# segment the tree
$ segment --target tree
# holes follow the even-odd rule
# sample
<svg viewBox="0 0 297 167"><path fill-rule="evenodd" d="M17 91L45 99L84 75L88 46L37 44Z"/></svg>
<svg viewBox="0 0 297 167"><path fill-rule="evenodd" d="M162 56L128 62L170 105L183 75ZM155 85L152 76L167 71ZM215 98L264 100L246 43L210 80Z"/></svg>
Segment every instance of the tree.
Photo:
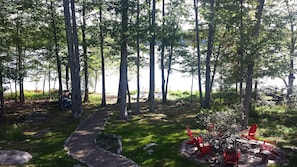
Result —
<svg viewBox="0 0 297 167"><path fill-rule="evenodd" d="M140 106L139 102L140 94L140 35L139 31L140 27L140 2L141 1L137 0L137 11L136 26L138 31L137 32L136 42L137 62L137 108L136 110L138 114L140 111Z"/></svg>
<svg viewBox="0 0 297 167"><path fill-rule="evenodd" d="M155 73L155 43L156 35L155 37L156 19L156 0L153 0L152 3L151 21L150 24L150 76L149 74L150 78L149 95L148 99L150 103L149 106L149 110L152 112L156 111L155 110Z"/></svg>
<svg viewBox="0 0 297 167"><path fill-rule="evenodd" d="M120 119L124 119L126 120L128 116L127 109L126 98L127 94L127 84L128 86L127 80L128 82L127 75L127 59L128 53L127 46L127 42L128 22L128 8L129 4L127 0L121 0L121 10L122 18L121 29L122 27L121 34L121 54L120 73L120 90L121 94L120 95L121 99L120 106Z"/></svg>
<svg viewBox="0 0 297 167"><path fill-rule="evenodd" d="M51 0L50 3L50 13L51 23L52 33L54 44L54 49L56 61L56 64L58 76L58 81L59 85L58 92L58 100L61 107L62 105L62 77L61 62L59 52L58 37L57 28L58 30L56 23L57 22L56 20L54 6L53 1ZM49 91L50 93L50 90Z"/></svg>
<svg viewBox="0 0 297 167"><path fill-rule="evenodd" d="M105 67L104 50L104 41L103 30L103 26L102 9L102 3L100 3L99 10L100 29L100 48L101 60L101 64L102 80L102 93L101 104L103 107L106 106L106 100L105 79Z"/></svg>
<svg viewBox="0 0 297 167"><path fill-rule="evenodd" d="M83 53L84 71L84 82L85 80L84 87L84 102L89 102L89 90L88 83L89 78L88 63L87 47L86 34L86 0L83 0L82 5L82 24L81 28L82 32L82 41Z"/></svg>
<svg viewBox="0 0 297 167"><path fill-rule="evenodd" d="M255 57L253 57L257 55L249 55L252 57L248 57L247 60L248 60L247 65L247 72L246 83L245 96L243 110L244 115L243 128L246 129L248 124L249 115L252 91L252 86L254 67ZM261 19L264 5L265 0L260 0L259 3L259 5L257 7L256 15L255 15L257 20L255 25L254 27L253 38L255 38L256 39L259 35Z"/></svg>
<svg viewBox="0 0 297 167"><path fill-rule="evenodd" d="M288 45L290 58L290 67L288 79L288 84L287 97L289 97L292 95L293 91L293 85L295 77L294 74L294 56L296 48L296 42L297 38L295 34L296 34L296 30L295 26L296 22L296 11L292 11L294 10L291 8L288 0L285 0L287 12L287 16L290 29L290 41ZM296 5L291 5L294 6Z"/></svg>
<svg viewBox="0 0 297 167"><path fill-rule="evenodd" d="M205 99L203 105L204 108L210 108L211 93L210 80L210 71L211 73L210 65L210 61L212 53L213 45L213 37L215 32L214 31L214 0L210 0L210 13L208 25L209 26L208 33L208 42L207 49L206 66L206 71L205 78L206 76L205 87Z"/></svg>
<svg viewBox="0 0 297 167"><path fill-rule="evenodd" d="M194 0L194 4L195 18L195 24L196 40L196 45L197 49L196 47L197 53L197 64L198 70L197 68L198 74L198 83L199 93L199 97L200 105L203 105L203 97L202 92L201 75L201 62L200 45L199 30L198 11L198 4L197 0Z"/></svg>
<svg viewBox="0 0 297 167"><path fill-rule="evenodd" d="M70 18L69 1L67 0L63 0L64 14L67 41L68 55L69 62L71 71L71 81L72 89L71 93L72 107L72 114L73 118L77 118L81 116L82 110L81 92L80 87L80 74L79 58L78 41L75 12L75 5L74 0L71 0L72 23Z"/></svg>

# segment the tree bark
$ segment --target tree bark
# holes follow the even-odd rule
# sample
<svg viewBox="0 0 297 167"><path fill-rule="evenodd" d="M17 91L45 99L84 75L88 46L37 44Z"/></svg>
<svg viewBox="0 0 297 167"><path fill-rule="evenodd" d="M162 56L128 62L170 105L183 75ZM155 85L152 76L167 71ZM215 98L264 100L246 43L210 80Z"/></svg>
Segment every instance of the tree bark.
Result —
<svg viewBox="0 0 297 167"><path fill-rule="evenodd" d="M200 105L204 106L203 105L203 96L202 91L201 74L201 62L200 45L199 31L198 18L198 7L197 0L194 0L195 19L196 33L196 42L197 50L196 48L197 56L198 73L198 83L199 93L199 97Z"/></svg>
<svg viewBox="0 0 297 167"><path fill-rule="evenodd" d="M163 0L162 3L162 37L161 54L161 61L160 59L161 67L161 79L162 95L162 103L165 104L166 102L165 80L165 75L164 68L165 70L164 63L165 46L164 31L165 21L165 0Z"/></svg>
<svg viewBox="0 0 297 167"><path fill-rule="evenodd" d="M150 81L149 92L149 96L148 98L150 103L149 106L149 110L150 112L154 112L155 110L155 74L155 37L155 30L156 24L155 20L156 10L156 0L153 0L152 6L152 10L151 25L150 23L151 29L151 33L150 50Z"/></svg>
<svg viewBox="0 0 297 167"><path fill-rule="evenodd" d="M82 112L81 89L80 91L80 76L79 72L80 72L79 62L78 41L76 24L75 15L75 7L74 0L71 0L72 25L72 30L71 27L71 23L69 7L69 1L67 0L63 0L64 12L65 19L66 37L67 37L68 55L70 65L71 73L71 83L72 89L71 93L72 107L72 114L73 118L79 118Z"/></svg>
<svg viewBox="0 0 297 167"><path fill-rule="evenodd" d="M140 106L139 102L141 101L139 101L140 95L140 35L139 33L140 29L139 31L140 19L140 2L141 1L137 0L137 29L138 30L137 32L136 51L137 49L137 105L136 112L139 113L140 113Z"/></svg>
<svg viewBox="0 0 297 167"><path fill-rule="evenodd" d="M66 86L66 90L69 90L69 61L65 66L65 81L66 83L65 82Z"/></svg>
<svg viewBox="0 0 297 167"><path fill-rule="evenodd" d="M79 55L78 40L77 29L75 11L75 4L74 0L71 0L71 4L72 24L72 32L74 48L73 61L73 74L72 72L73 77L71 77L72 83L72 96L71 94L72 102L72 107L73 117L76 118L80 117L80 116L82 112L82 105L81 92L80 73L80 64Z"/></svg>
<svg viewBox="0 0 297 167"><path fill-rule="evenodd" d="M48 98L51 99L52 98L51 95L51 68L49 63L48 66L48 94L49 92Z"/></svg>
<svg viewBox="0 0 297 167"><path fill-rule="evenodd" d="M248 124L249 115L249 111L251 106L251 104L252 86L254 66L254 57L250 58L247 67L247 72L246 89L244 103L244 116L243 125L243 129L246 129ZM255 26L254 29L254 38L257 38L259 34L261 20L264 4L265 0L260 0L257 8L256 17L257 21ZM253 56L255 55L250 55Z"/></svg>
<svg viewBox="0 0 297 167"><path fill-rule="evenodd" d="M100 28L100 45L101 61L101 65L102 81L102 93L101 102L101 106L104 107L106 106L106 100L105 79L105 67L104 50L104 41L102 19L102 2L100 5L99 12Z"/></svg>
<svg viewBox="0 0 297 167"><path fill-rule="evenodd" d="M293 14L291 10L289 8L289 4L288 0L285 0L286 4L288 15L290 27L290 31L291 35L290 44L289 51L290 49L290 70L288 78L288 85L287 94L287 98L290 99L290 97L293 93L293 86L295 78L294 73L294 56L296 41L296 35L293 34L296 34L294 30L295 25L293 21Z"/></svg>
<svg viewBox="0 0 297 167"><path fill-rule="evenodd" d="M243 94L243 78L244 74L243 65L243 0L240 0L240 44L239 53L240 57L239 61L240 71L240 75L239 73L240 77L239 94L239 103L242 104Z"/></svg>
<svg viewBox="0 0 297 167"><path fill-rule="evenodd" d="M167 100L167 95L169 82L169 78L171 70L172 59L173 55L173 47L174 49L173 43L171 43L170 50L169 59L167 73L166 83L165 86L166 84L165 91L165 103ZM174 40L173 38L172 41Z"/></svg>
<svg viewBox="0 0 297 167"><path fill-rule="evenodd" d="M54 44L54 48L56 60L57 71L58 75L58 81L59 85L58 92L58 100L59 106L62 106L62 80L61 63L59 53L58 39L57 32L56 22L54 14L54 9L53 2L52 0L50 1L50 5L51 19L52 29Z"/></svg>
<svg viewBox="0 0 297 167"><path fill-rule="evenodd" d="M129 5L127 0L121 0L122 8L122 21L121 26L122 30L121 35L121 64L120 71L121 75L120 89L121 94L120 95L121 99L120 106L120 119L122 119L127 120L128 116L127 108L127 104L126 100L127 96L126 97L127 89L127 57L128 53L127 48L127 38L126 34L128 30L128 5Z"/></svg>
<svg viewBox="0 0 297 167"><path fill-rule="evenodd" d="M210 75L211 71L210 66L210 61L212 53L213 44L214 28L213 22L214 16L214 0L211 0L210 3L210 20L209 24L208 39L207 53L206 60L206 73L205 78L206 76L205 87L205 93L204 108L210 108L211 95L210 82Z"/></svg>
<svg viewBox="0 0 297 167"><path fill-rule="evenodd" d="M87 49L86 32L86 4L85 0L83 0L82 9L82 45L83 49L84 67L84 82L85 80L84 89L84 102L89 102L89 92L88 81L89 77L88 66L88 60Z"/></svg>
<svg viewBox="0 0 297 167"><path fill-rule="evenodd" d="M4 93L3 82L3 74L2 69L3 71L2 67L2 63L0 59L0 120L4 120L3 119L5 116L5 107L4 98L3 91Z"/></svg>

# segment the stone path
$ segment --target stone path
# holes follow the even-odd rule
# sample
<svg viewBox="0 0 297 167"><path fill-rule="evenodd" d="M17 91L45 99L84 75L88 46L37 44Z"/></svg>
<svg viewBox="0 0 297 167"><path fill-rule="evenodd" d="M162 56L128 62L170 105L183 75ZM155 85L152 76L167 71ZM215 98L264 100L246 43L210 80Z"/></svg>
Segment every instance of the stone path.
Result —
<svg viewBox="0 0 297 167"><path fill-rule="evenodd" d="M115 154L104 150L98 147L95 143L95 138L101 130L103 130L107 122L109 115L109 111L98 111L90 116L80 124L70 137L65 141L65 150L69 152L67 153L74 158L82 162L91 167L138 167L138 165L133 161L121 155Z"/></svg>

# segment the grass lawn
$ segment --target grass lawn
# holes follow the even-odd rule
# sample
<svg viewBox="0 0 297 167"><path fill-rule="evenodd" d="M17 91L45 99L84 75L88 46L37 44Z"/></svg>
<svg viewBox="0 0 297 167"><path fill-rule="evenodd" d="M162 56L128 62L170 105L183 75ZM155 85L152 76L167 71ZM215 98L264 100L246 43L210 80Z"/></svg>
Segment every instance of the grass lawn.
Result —
<svg viewBox="0 0 297 167"><path fill-rule="evenodd" d="M126 122L118 120L118 110L115 106L114 114L109 121L106 128L107 132L115 134L122 137L123 143L123 154L137 162L140 166L151 167L157 167L161 166L168 167L197 166L197 165L181 156L179 153L179 149L182 141L188 139L185 128L187 124L192 129L197 129L197 125L194 118L197 112L199 112L199 107L188 103L171 102L171 104L164 106L160 104L157 105L155 114L148 112L148 104L144 104L140 114L130 114L130 119ZM297 163L297 154L296 150L297 142L297 120L297 111L285 111L283 106L275 106L273 107L265 107L257 108L256 112L252 113L250 119L250 124L255 123L259 125L257 136L260 139L278 141L278 145L284 150L289 159L289 166L295 167ZM152 146L154 151L150 156L143 148L150 143L155 143L159 146ZM131 107L135 109L136 105Z"/></svg>
<svg viewBox="0 0 297 167"><path fill-rule="evenodd" d="M179 155L179 150L182 141L188 139L186 132L186 125L190 126L192 130L198 130L194 117L200 111L196 101L192 104L178 100L163 106L156 102L156 112L152 113L148 112L148 103L141 103L141 113L135 115L135 104L133 104L129 114L129 121L118 120L119 108L117 105L107 105L106 110L114 111L104 131L108 133L113 133L122 138L123 146L123 155L137 162L140 166L149 167L185 167L198 166L196 164ZM61 166L73 166L81 163L68 156L63 148L64 142L75 129L82 120L92 113L98 111L100 100L97 95L91 97L91 103L84 104L84 112L80 120L75 120L71 118L70 111L63 111L53 104L49 103L40 103L32 102L22 105L15 105L13 102L8 109L7 117L5 122L0 122L0 150L13 149L27 151L33 155L33 159L23 166L53 166L57 167ZM249 122L258 124L258 137L271 140L278 140L280 145L289 156L289 166L296 166L297 162L297 154L296 150L297 144L297 120L297 111L286 111L283 106L275 106L271 107L260 107L256 109L256 112L252 112ZM24 123L24 121L29 114L39 110L44 111L48 117L44 120L37 121L33 123ZM154 151L151 155L143 149L148 143L155 143L159 145L151 147Z"/></svg>
<svg viewBox="0 0 297 167"><path fill-rule="evenodd" d="M69 137L79 124L81 120L85 119L90 114L98 110L98 103L88 103L84 105L84 112L81 119L72 119L70 110L62 110L55 104L42 101L29 101L22 105L16 104L13 102L7 105L7 114L4 122L0 122L0 150L16 149L29 152L33 157L29 162L24 165L25 166L60 167L73 166L81 163L69 156L67 154L64 150L64 142ZM26 123L26 120L30 114L35 111L41 111L46 114L46 119L37 120L30 123Z"/></svg>

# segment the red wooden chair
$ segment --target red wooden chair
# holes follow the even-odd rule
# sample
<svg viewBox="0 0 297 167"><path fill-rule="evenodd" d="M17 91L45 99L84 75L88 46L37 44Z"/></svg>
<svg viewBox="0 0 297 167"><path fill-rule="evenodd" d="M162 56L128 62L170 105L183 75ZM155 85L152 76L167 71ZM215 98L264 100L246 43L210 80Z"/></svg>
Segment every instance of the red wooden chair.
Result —
<svg viewBox="0 0 297 167"><path fill-rule="evenodd" d="M236 165L237 167L240 156L240 153L234 150L227 150L229 151L224 151L223 155L224 159L224 166L232 165L232 166Z"/></svg>
<svg viewBox="0 0 297 167"><path fill-rule="evenodd" d="M252 124L251 127L250 126L247 136L246 134L242 134L242 137L246 138L250 140L258 140L255 136L256 132L258 127L257 124Z"/></svg>
<svg viewBox="0 0 297 167"><path fill-rule="evenodd" d="M261 153L265 151L269 151L270 154L269 155L270 158L274 159L278 157L279 155L278 150L277 152L276 146L277 142L273 142L264 140L263 142L264 143L260 145L260 150L259 152Z"/></svg>
<svg viewBox="0 0 297 167"><path fill-rule="evenodd" d="M194 144L195 138L196 138L198 137L194 137L193 134L193 133L189 127L188 126L186 127L187 133L190 139L185 143L188 144Z"/></svg>
<svg viewBox="0 0 297 167"><path fill-rule="evenodd" d="M209 145L203 142L203 141L202 137L198 137L194 138L194 143L193 145L199 149L195 152L195 154L198 150L200 152L198 156L198 157L202 157L206 155L207 154L209 154L212 150L212 149L211 145Z"/></svg>
<svg viewBox="0 0 297 167"><path fill-rule="evenodd" d="M198 156L198 157L202 157L207 154L211 152L212 150L210 145L206 145L203 141L202 137L199 136L195 137L194 138L193 133L189 127L187 125L186 130L187 128L187 133L190 138L186 143L187 144L192 144L194 146L198 148L198 150L196 150L193 154L197 153L199 150L200 154Z"/></svg>

